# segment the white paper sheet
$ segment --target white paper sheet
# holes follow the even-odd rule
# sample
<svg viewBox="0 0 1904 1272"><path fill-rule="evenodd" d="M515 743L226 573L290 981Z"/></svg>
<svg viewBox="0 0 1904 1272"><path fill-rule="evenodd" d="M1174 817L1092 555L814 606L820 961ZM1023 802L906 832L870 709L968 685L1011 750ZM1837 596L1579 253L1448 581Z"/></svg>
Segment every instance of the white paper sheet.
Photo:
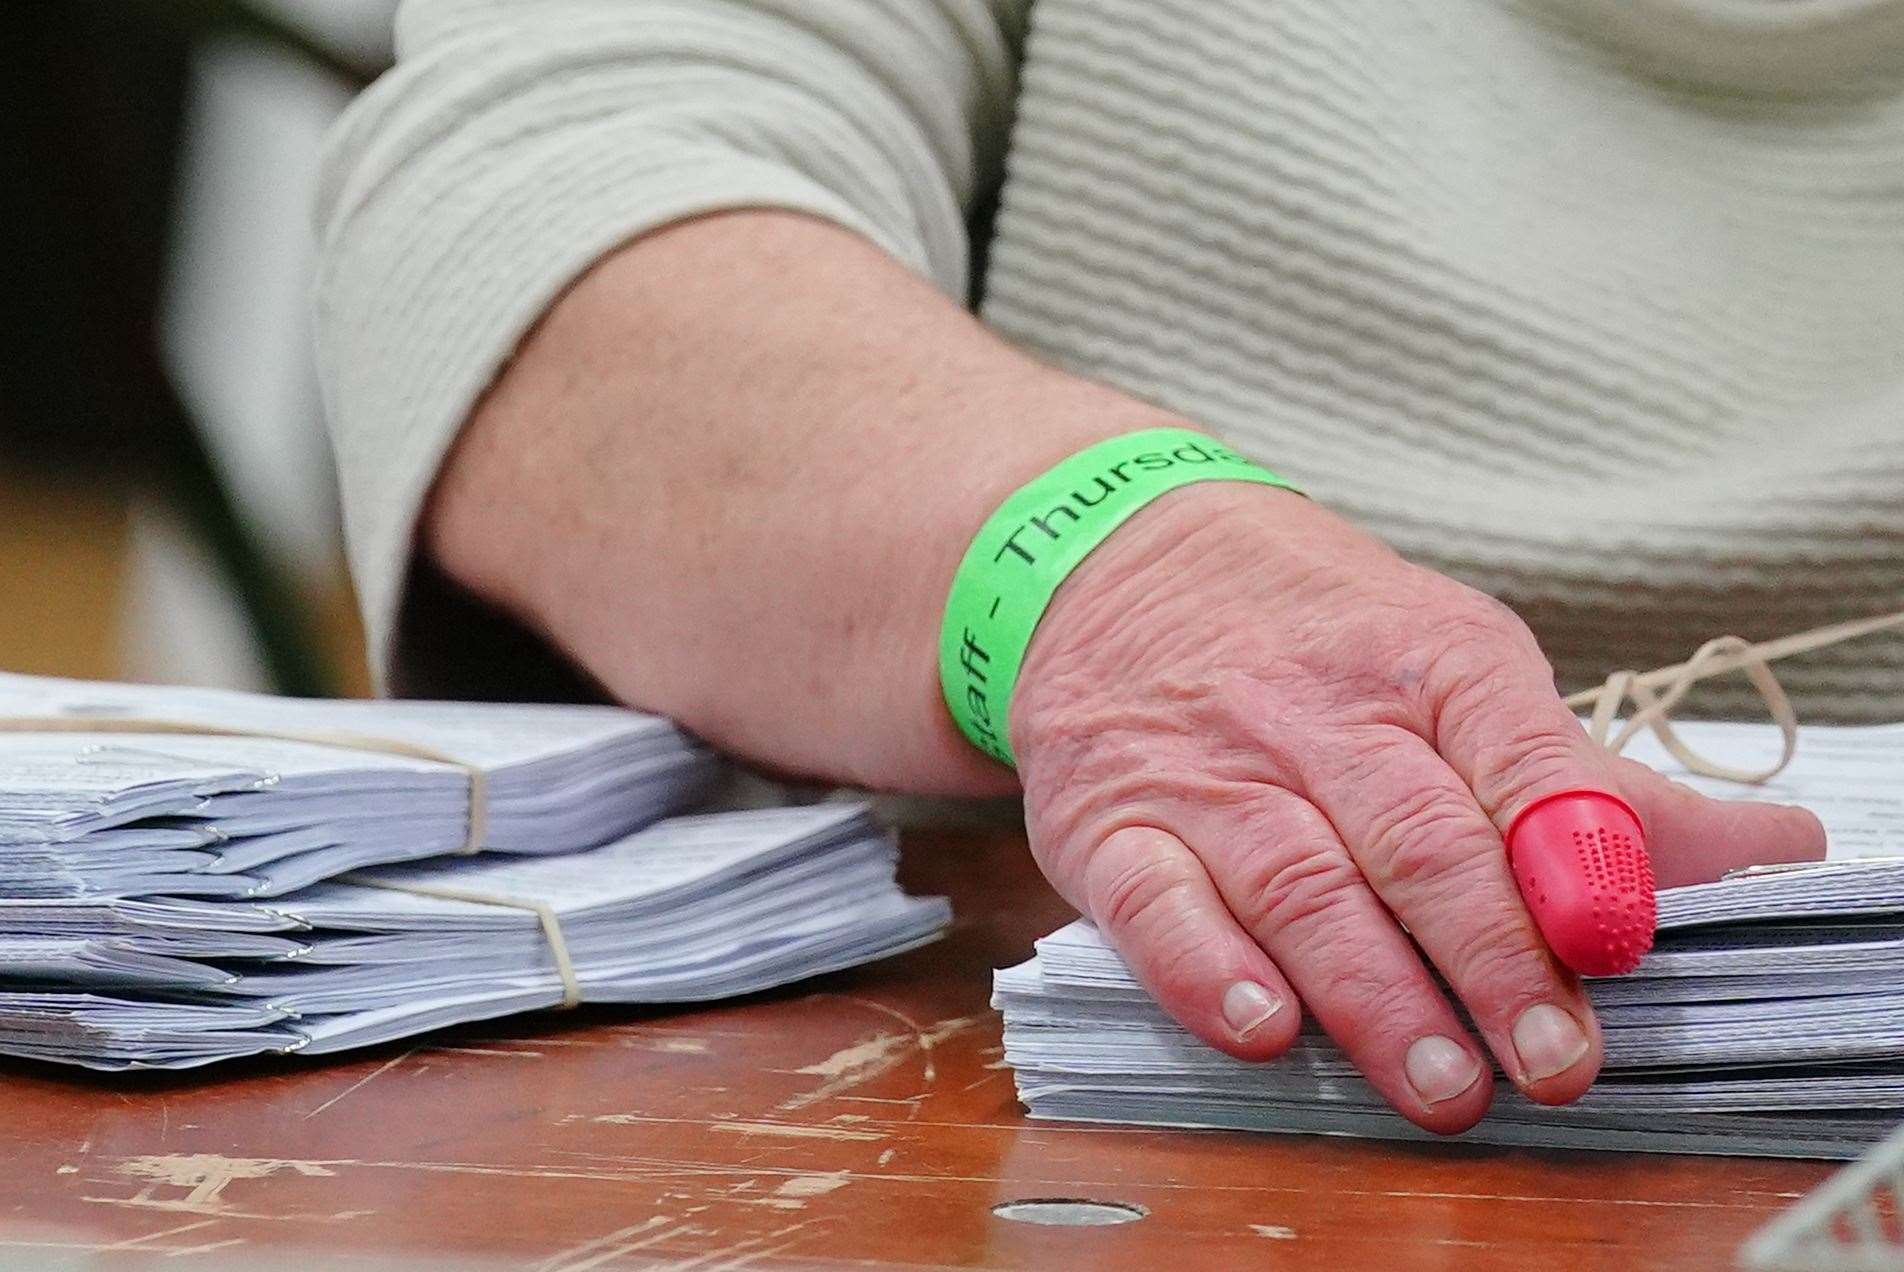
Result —
<svg viewBox="0 0 1904 1272"><path fill-rule="evenodd" d="M1683 779L1715 796L1800 803L1817 811L1828 831L1831 862L1811 868L1766 872L1660 894L1661 933L1653 952L1632 976L1588 983L1606 1040L1607 1067L1589 1095L1565 1110L1532 1105L1498 1082L1494 1109L1466 1138L1501 1144L1761 1155L1854 1156L1904 1118L1904 858L1904 818L1904 730L1904 726L1806 729L1796 760L1777 781L1755 789L1691 776ZM1311 1026L1286 1057L1260 1066L1232 1060L1180 1029L1151 1002L1095 929L1079 921L1040 941L1032 961L998 972L993 1003L1006 1015L1006 1057L1030 1112L1041 1117L1403 1138L1427 1137L1386 1107L1332 1043ZM1693 748L1726 764L1757 765L1778 754L1777 732L1769 726L1689 723L1679 729ZM1679 777L1676 766L1648 735L1628 752Z"/></svg>

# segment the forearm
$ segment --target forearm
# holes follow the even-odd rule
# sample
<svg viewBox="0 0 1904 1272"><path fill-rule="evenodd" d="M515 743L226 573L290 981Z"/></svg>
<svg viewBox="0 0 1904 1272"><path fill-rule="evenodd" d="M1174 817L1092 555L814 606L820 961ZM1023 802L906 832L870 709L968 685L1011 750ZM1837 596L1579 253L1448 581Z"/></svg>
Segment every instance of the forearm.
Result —
<svg viewBox="0 0 1904 1272"><path fill-rule="evenodd" d="M1061 586L1023 666L1010 735L1024 775L1029 845L1059 892L1097 923L1173 1019L1233 1056L1264 1060L1293 1043L1306 1008L1393 1106L1425 1128L1460 1131L1488 1108L1490 1054L1528 1098L1565 1103L1587 1089L1603 1055L1591 1007L1578 981L1557 965L1519 894L1502 835L1555 796L1587 792L1623 809L1662 878L1689 883L1737 864L1819 858L1823 835L1809 815L1768 807L1729 812L1591 744L1555 693L1550 670L1527 629L1500 604L1401 559L1316 503L1274 489L1212 484L1173 492L1143 510ZM752 212L712 218L649 237L604 263L554 310L468 426L429 508L424 543L455 578L537 626L626 700L674 716L727 748L776 766L883 787L977 793L1010 789L1012 778L957 737L936 687L936 625L954 567L978 526L1010 490L1094 440L1175 420L1159 410L1027 360L857 238L814 221Z"/></svg>
<svg viewBox="0 0 1904 1272"><path fill-rule="evenodd" d="M704 218L649 235L601 263L555 306L474 415L446 465L424 517L423 546L453 578L541 630L624 701L677 718L723 747L775 767L883 788L979 794L1011 789L1011 777L959 738L939 698L935 654L939 613L958 558L983 519L1011 489L1064 456L1108 435L1177 420L1155 407L1029 360L858 236L802 216L754 210Z"/></svg>

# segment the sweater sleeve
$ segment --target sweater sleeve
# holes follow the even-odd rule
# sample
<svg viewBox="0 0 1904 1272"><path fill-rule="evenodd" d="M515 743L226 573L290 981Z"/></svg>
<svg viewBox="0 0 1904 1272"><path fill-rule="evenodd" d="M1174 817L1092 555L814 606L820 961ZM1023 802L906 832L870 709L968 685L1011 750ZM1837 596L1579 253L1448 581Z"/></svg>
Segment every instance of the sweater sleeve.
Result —
<svg viewBox="0 0 1904 1272"><path fill-rule="evenodd" d="M648 230L701 213L744 206L801 210L859 232L956 299L968 293L967 216L997 177L1009 125L1015 56L1028 0L405 0L397 25L398 64L354 103L330 139L318 214L322 251L317 300L320 367L344 500L347 541L377 676L389 684L420 506L461 424L542 312L596 260Z"/></svg>

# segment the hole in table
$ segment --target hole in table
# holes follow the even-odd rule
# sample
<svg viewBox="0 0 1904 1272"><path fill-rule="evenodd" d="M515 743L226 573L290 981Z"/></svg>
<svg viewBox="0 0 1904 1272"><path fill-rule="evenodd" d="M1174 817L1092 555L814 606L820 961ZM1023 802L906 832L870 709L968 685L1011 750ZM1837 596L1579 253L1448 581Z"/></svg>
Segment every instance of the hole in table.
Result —
<svg viewBox="0 0 1904 1272"><path fill-rule="evenodd" d="M1001 1203L991 1208L994 1216L1011 1221L1056 1226L1107 1226L1132 1222L1143 1218L1149 1213L1144 1207L1133 1204L1074 1198L1030 1198Z"/></svg>

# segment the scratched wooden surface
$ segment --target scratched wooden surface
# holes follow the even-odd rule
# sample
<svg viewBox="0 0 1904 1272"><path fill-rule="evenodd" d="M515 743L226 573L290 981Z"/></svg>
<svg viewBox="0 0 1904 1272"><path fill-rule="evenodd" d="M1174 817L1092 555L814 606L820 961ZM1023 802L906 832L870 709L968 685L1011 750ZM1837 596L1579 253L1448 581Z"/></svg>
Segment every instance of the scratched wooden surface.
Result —
<svg viewBox="0 0 1904 1272"><path fill-rule="evenodd" d="M262 1063L197 1076L104 1080L20 1065L0 1068L0 1141L7 1148L0 1267L513 1267L549 1272L632 1267L969 1267L1521 1269L1552 1259L1570 1268L1726 1268L1743 1236L1827 1173L1820 1164L1630 1157L1032 1124L1018 1110L987 1001L990 968L1026 956L1031 940L1067 916L1025 860L1021 840L999 831L913 835L905 852L911 885L953 895L961 918L949 941L895 961L739 1003L672 1011L583 1010L467 1029L342 1060ZM1118 1227L1048 1228L994 1218L993 1205L1029 1196L1089 1198L1141 1205L1148 1217Z"/></svg>

